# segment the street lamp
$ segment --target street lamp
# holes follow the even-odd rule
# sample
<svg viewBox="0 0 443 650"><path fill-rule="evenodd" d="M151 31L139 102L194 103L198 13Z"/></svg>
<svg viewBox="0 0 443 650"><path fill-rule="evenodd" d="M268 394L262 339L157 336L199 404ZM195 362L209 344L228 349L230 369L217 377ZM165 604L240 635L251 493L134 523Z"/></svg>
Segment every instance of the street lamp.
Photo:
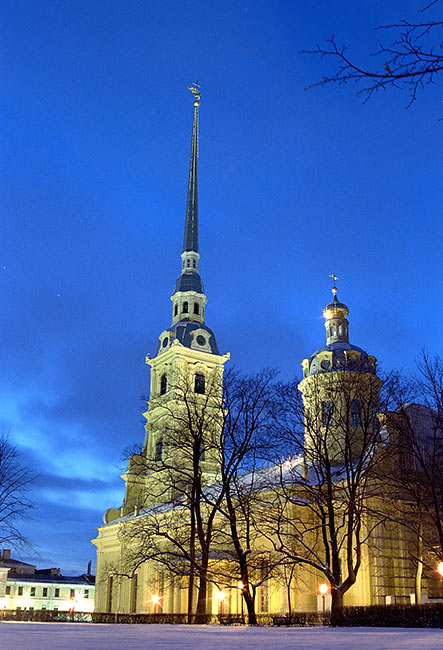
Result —
<svg viewBox="0 0 443 650"><path fill-rule="evenodd" d="M223 605L226 596L224 591L222 590L224 589L220 589L217 594L217 596L219 603L219 613L222 614L223 612Z"/></svg>
<svg viewBox="0 0 443 650"><path fill-rule="evenodd" d="M157 607L157 614L158 612L158 608L160 604L161 596L160 598L159 594L153 594L151 599L153 604L154 612L155 613Z"/></svg>
<svg viewBox="0 0 443 650"><path fill-rule="evenodd" d="M319 586L319 592L322 597L322 601L323 607L322 606L323 614L325 614L325 599L328 592L328 585L325 583L321 583Z"/></svg>

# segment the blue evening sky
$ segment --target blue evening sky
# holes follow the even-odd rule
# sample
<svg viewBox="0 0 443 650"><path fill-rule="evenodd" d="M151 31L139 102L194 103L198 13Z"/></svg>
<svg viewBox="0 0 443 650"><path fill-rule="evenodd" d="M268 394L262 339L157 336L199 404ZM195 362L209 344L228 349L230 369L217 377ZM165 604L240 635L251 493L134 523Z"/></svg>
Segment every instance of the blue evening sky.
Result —
<svg viewBox="0 0 443 650"><path fill-rule="evenodd" d="M201 272L208 297L207 324L216 332L221 352L231 351L231 363L247 372L274 365L286 379L299 372L300 361L325 343L322 310L331 297L329 273L339 275L339 298L349 305L351 341L377 356L384 368L411 371L423 345L437 353L441 347L443 255L442 242L443 98L442 81L421 91L415 104L406 111L407 94L397 91L383 92L364 105L352 85L304 90L332 68L329 61L297 53L335 34L360 62L384 69L384 60L367 57L384 35L371 29L378 24L416 18L420 0L321 1L277 0L51 0L3 0L1 13L2 155L0 264L1 344L0 405L3 423L22 450L24 460L42 476L34 491L36 510L24 529L39 552L27 551L21 557L42 566L61 566L66 573L84 571L95 550L90 541L105 509L119 506L123 495L120 457L125 446L143 440L140 395L148 393L149 374L144 355L155 352L158 334L170 325L172 284L179 273L192 121L192 97L185 87L198 78L202 86L199 171Z"/></svg>

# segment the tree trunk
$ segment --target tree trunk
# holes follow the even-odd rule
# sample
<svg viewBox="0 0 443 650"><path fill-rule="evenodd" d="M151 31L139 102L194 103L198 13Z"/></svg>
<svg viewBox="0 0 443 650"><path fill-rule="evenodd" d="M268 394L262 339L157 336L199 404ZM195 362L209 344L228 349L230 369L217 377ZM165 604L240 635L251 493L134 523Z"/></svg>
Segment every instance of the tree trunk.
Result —
<svg viewBox="0 0 443 650"><path fill-rule="evenodd" d="M343 593L339 589L335 588L331 588L331 625L336 625L340 624L343 612Z"/></svg>
<svg viewBox="0 0 443 650"><path fill-rule="evenodd" d="M208 584L207 575L208 558L202 558L201 567L199 571L199 582L198 597L196 611L195 623L206 623L207 605L207 588Z"/></svg>
<svg viewBox="0 0 443 650"><path fill-rule="evenodd" d="M288 613L290 620L292 616L291 597L291 585L290 581L287 585L287 591L288 609Z"/></svg>
<svg viewBox="0 0 443 650"><path fill-rule="evenodd" d="M248 614L248 621L249 625L257 625L257 620L255 610L255 599L251 595L248 587L245 587L243 591L243 596L245 600L246 605Z"/></svg>

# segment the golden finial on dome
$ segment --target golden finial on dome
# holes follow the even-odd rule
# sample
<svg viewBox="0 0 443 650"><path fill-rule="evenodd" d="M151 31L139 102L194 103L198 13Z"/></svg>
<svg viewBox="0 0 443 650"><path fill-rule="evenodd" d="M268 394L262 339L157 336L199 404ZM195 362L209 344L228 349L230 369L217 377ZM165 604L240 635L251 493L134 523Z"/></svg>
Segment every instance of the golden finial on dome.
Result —
<svg viewBox="0 0 443 650"><path fill-rule="evenodd" d="M337 292L336 281L340 278L333 273L328 276L333 279L333 283L332 293L335 295Z"/></svg>
<svg viewBox="0 0 443 650"><path fill-rule="evenodd" d="M334 318L345 318L349 314L349 310L344 303L340 303L337 299L337 292L336 281L340 278L333 273L328 276L333 280L333 285L332 292L334 297L332 302L327 305L324 310L323 313L324 318L328 320Z"/></svg>

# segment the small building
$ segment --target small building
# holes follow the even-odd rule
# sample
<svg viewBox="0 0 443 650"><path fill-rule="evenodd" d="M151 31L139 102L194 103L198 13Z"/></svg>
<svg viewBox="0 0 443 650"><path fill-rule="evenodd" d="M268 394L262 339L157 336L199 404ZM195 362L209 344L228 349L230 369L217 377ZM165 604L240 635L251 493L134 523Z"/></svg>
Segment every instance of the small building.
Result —
<svg viewBox="0 0 443 650"><path fill-rule="evenodd" d="M11 558L11 553L9 549L4 549L0 557L0 609L17 610L50 610L92 612L94 608L95 582L95 576L91 575L91 565L89 562L87 572L79 576L63 576L59 568L38 569L33 565Z"/></svg>

